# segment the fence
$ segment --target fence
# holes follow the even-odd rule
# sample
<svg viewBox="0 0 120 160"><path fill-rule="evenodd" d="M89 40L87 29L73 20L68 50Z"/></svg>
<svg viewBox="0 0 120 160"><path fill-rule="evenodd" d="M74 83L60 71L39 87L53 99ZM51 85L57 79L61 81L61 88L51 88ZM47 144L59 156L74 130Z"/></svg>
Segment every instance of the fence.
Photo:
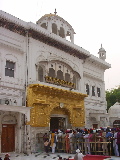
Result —
<svg viewBox="0 0 120 160"><path fill-rule="evenodd" d="M76 153L76 149L79 148L83 154L87 154L102 155L113 155L113 139L105 139L104 137L104 142L99 139L101 138L96 136L94 140L95 141L89 142L82 138L73 138L75 139L71 138L70 141L69 146L70 148L69 153ZM67 152L66 149L66 145L65 138L58 137L58 141L56 145L56 152L61 153L61 152L65 153ZM44 146L43 137L39 137L38 142L38 144L37 145L41 147L36 151L44 151ZM50 149L51 151L51 148Z"/></svg>

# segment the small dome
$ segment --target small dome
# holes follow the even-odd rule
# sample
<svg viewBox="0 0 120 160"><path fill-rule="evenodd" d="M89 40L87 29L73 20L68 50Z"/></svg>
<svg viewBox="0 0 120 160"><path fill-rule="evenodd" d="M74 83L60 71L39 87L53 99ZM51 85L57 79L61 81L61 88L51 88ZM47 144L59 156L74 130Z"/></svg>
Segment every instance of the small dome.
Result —
<svg viewBox="0 0 120 160"><path fill-rule="evenodd" d="M118 102L117 102L112 106L110 107L108 113L109 113L111 117L120 117L120 103Z"/></svg>
<svg viewBox="0 0 120 160"><path fill-rule="evenodd" d="M51 14L45 14L45 15L41 17L41 19L47 17L53 17L51 16L61 17L55 14L49 13Z"/></svg>
<svg viewBox="0 0 120 160"><path fill-rule="evenodd" d="M103 49L102 45L101 43L101 48L99 50L98 55L99 53L99 58L103 60L107 59L106 58L106 52L104 48Z"/></svg>
<svg viewBox="0 0 120 160"><path fill-rule="evenodd" d="M45 29L49 32L55 34L60 37L65 39L73 43L74 43L74 34L75 34L74 30L70 24L61 17L55 14L57 13L56 10L56 8L54 14L50 13L51 14L46 14L39 19L39 20L35 23L39 26Z"/></svg>
<svg viewBox="0 0 120 160"><path fill-rule="evenodd" d="M101 45L101 49L100 47L99 52L105 52L105 50L102 46L102 43Z"/></svg>

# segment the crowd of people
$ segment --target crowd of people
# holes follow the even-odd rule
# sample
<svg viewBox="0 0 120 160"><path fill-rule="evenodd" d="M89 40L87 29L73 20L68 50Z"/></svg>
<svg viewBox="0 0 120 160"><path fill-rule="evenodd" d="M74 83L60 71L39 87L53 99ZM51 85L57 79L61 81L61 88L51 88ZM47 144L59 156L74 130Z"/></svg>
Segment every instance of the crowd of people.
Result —
<svg viewBox="0 0 120 160"><path fill-rule="evenodd" d="M120 128L112 128L106 127L108 128L92 129L78 129L78 128L74 130L70 129L65 130L67 131L61 130L53 130L52 132L46 133L45 133L43 137L45 151L48 155L51 149L52 154L56 152L61 152L70 153L74 154L78 148L79 149L80 149L83 154L94 154L120 156Z"/></svg>

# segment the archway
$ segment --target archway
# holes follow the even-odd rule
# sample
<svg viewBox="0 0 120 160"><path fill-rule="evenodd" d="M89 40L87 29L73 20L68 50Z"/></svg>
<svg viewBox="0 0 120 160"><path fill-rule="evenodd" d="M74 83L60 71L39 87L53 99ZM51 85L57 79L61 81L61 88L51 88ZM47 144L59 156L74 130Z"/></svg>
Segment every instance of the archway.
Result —
<svg viewBox="0 0 120 160"><path fill-rule="evenodd" d="M68 110L65 108L61 108L60 106L55 108L54 108L51 113L50 120L50 130L53 131L51 130L56 130L60 129L61 130L65 130L69 127L70 127L69 117L70 117Z"/></svg>

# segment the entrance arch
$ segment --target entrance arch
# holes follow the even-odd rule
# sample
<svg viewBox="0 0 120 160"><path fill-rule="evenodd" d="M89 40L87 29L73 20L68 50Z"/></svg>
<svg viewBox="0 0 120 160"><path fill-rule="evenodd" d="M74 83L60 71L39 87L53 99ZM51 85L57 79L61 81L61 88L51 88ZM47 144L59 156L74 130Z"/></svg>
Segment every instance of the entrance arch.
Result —
<svg viewBox="0 0 120 160"><path fill-rule="evenodd" d="M50 119L50 130L52 131L53 130L57 130L55 129L59 130L57 129L64 130L67 128L67 118L68 120L67 116L63 117L62 115L52 115Z"/></svg>
<svg viewBox="0 0 120 160"><path fill-rule="evenodd" d="M28 124L26 125L30 125L34 127L49 127L50 125L50 118L52 114L68 115L68 121L69 119L68 126L71 126L71 128L82 127L85 125L85 117L84 98L88 96L87 95L80 93L68 90L65 90L60 88L56 88L51 86L47 86L42 84L30 84L28 88L28 92L27 103L28 107L31 106L32 106L31 111L30 121L26 123Z"/></svg>
<svg viewBox="0 0 120 160"><path fill-rule="evenodd" d="M57 129L64 130L68 128L68 124L70 124L69 118L70 120L70 114L68 110L66 110L68 109L63 106L65 105L60 105L60 106L53 108L52 112L51 110L50 119L50 130L55 130L55 129L59 130Z"/></svg>

